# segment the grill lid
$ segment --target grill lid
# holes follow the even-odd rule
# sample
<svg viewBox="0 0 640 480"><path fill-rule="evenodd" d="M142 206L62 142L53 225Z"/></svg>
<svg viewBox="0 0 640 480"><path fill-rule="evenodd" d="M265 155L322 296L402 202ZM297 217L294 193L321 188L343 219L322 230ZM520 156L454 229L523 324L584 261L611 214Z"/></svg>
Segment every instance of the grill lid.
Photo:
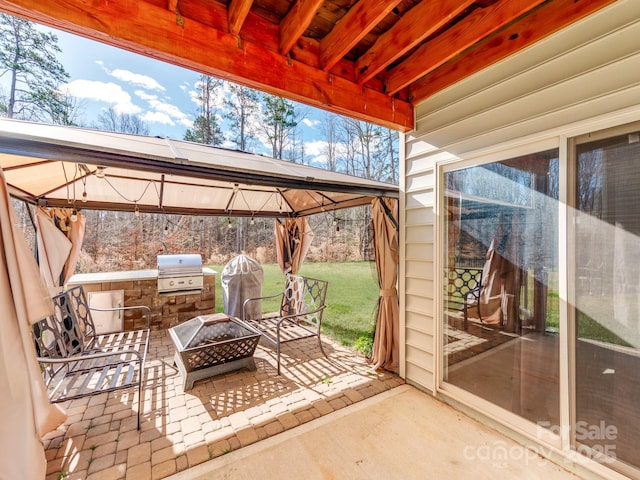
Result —
<svg viewBox="0 0 640 480"><path fill-rule="evenodd" d="M175 254L171 255L157 255L158 277L165 277L191 275L202 275L202 258L200 254Z"/></svg>

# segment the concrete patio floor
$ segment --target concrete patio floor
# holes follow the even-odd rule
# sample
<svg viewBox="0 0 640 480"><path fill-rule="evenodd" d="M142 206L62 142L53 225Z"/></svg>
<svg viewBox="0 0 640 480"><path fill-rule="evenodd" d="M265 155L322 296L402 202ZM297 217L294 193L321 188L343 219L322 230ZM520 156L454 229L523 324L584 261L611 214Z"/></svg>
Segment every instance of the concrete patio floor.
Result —
<svg viewBox="0 0 640 480"><path fill-rule="evenodd" d="M136 429L137 390L123 391L70 401L64 404L69 416L65 424L44 438L47 460L47 480L73 479L138 480L170 478L174 480L237 479L368 479L543 478L547 480L577 477L427 394L407 385L395 374L373 371L363 357L324 338L323 343L329 358L324 358L313 339L289 344L283 347L283 375L277 376L274 351L268 347L259 346L255 355L257 371L241 370L196 382L192 390L183 392L181 377L173 365L174 346L166 332L153 332L149 352L140 431ZM522 453L505 459L483 458L491 449L503 447Z"/></svg>
<svg viewBox="0 0 640 480"><path fill-rule="evenodd" d="M184 472L172 476L167 480L244 480L267 479L290 480L380 480L469 479L488 480L537 479L554 480L579 478L528 449L492 430L431 396L408 385L401 385L390 390L281 434L204 463Z"/></svg>

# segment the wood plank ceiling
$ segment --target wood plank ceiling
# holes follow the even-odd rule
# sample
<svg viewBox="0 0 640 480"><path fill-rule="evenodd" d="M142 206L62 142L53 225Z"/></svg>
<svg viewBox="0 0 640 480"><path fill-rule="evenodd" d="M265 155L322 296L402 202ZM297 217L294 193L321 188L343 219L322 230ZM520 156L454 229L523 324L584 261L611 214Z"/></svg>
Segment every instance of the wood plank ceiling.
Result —
<svg viewBox="0 0 640 480"><path fill-rule="evenodd" d="M413 129L413 106L436 92L590 14L616 0L231 0L227 1L205 0L0 0L0 11L15 15L191 69L334 112L404 131Z"/></svg>

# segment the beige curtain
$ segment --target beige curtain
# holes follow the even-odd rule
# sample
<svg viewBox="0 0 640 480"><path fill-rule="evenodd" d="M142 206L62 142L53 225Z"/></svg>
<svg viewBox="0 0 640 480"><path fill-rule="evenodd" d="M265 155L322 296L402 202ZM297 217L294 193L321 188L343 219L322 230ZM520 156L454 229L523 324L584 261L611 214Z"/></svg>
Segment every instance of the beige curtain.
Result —
<svg viewBox="0 0 640 480"><path fill-rule="evenodd" d="M60 208L50 209L39 207L36 210L37 237L38 254L41 274L51 293L57 293L69 279L73 275L80 252L84 235L85 224L86 220L85 216L78 212L76 221L70 220L73 210ZM63 285L59 284L61 275L63 273Z"/></svg>
<svg viewBox="0 0 640 480"><path fill-rule="evenodd" d="M275 232L276 252L279 265L284 274L290 273L294 274L298 273L307 254L314 235L310 227L306 218L285 218L281 221L276 218L275 225Z"/></svg>
<svg viewBox="0 0 640 480"><path fill-rule="evenodd" d="M41 435L57 427L65 418L61 410L49 403L44 384L36 358L36 354L31 334L31 324L53 313L53 306L47 289L41 280L36 263L21 232L14 227L18 222L10 202L3 172L0 167L0 393L0 478L18 478L41 479L45 477L46 463Z"/></svg>
<svg viewBox="0 0 640 480"><path fill-rule="evenodd" d="M65 233L67 237L71 242L72 246L65 264L63 272L64 278L63 284L66 284L75 272L77 263L79 258L84 238L86 221L86 216L78 211L76 221L71 221L72 210L68 209L53 209L53 214L60 220L64 219L64 224L66 228Z"/></svg>
<svg viewBox="0 0 640 480"><path fill-rule="evenodd" d="M397 284L399 253L399 244L397 224L398 212L398 201L394 199L384 199L376 198L372 204L372 214L374 233L374 244L380 292L377 321L371 361L376 369L381 368L398 373L399 368L399 314Z"/></svg>

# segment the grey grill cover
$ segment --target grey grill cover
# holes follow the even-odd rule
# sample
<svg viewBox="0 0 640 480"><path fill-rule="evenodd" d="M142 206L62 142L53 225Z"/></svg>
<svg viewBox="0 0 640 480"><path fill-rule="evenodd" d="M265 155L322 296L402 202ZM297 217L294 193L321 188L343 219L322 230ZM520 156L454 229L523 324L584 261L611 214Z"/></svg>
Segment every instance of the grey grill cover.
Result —
<svg viewBox="0 0 640 480"><path fill-rule="evenodd" d="M227 315L242 318L243 313L242 309L244 301L248 298L254 298L262 296L262 287L264 276L263 270L260 264L255 260L245 255L239 255L228 262L223 269L221 277L221 281L223 292L224 311ZM247 319L256 319L261 317L261 301L249 302L247 313Z"/></svg>

